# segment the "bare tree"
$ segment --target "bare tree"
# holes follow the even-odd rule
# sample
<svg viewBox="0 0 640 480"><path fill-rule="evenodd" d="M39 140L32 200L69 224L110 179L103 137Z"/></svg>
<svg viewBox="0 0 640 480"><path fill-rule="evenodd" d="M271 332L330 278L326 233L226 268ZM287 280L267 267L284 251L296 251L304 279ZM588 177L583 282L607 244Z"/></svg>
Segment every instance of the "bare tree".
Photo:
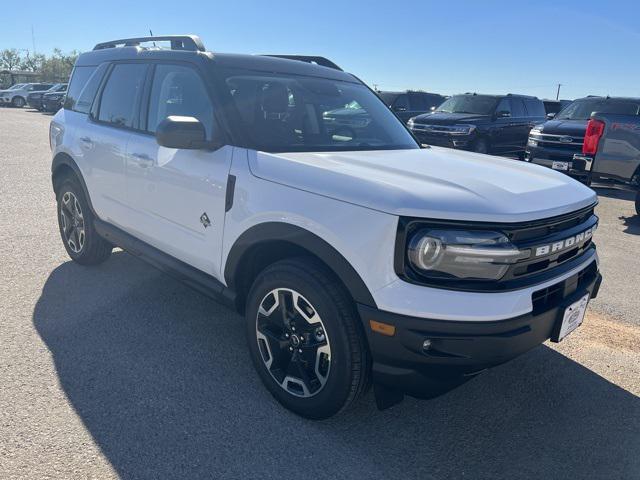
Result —
<svg viewBox="0 0 640 480"><path fill-rule="evenodd" d="M29 50L25 50L25 55L22 59L20 66L21 69L36 72L41 70L43 65L46 60L45 55L36 53L32 54Z"/></svg>
<svg viewBox="0 0 640 480"><path fill-rule="evenodd" d="M4 69L11 71L16 69L20 65L22 61L22 57L17 49L5 49L0 52L0 66Z"/></svg>

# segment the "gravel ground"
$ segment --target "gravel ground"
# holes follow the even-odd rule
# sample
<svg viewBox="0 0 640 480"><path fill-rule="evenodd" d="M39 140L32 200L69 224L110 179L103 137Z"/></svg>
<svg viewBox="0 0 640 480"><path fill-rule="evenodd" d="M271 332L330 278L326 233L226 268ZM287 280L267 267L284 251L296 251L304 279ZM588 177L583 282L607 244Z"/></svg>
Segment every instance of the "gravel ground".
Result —
<svg viewBox="0 0 640 480"><path fill-rule="evenodd" d="M50 117L28 110L0 109L0 479L107 479L292 478L309 475L315 478L399 479L640 478L640 294L640 223L628 195L610 190L601 190L600 228L596 235L606 279L599 298L593 302L586 323L559 346L546 344L503 366L491 370L449 394L428 402L409 399L385 412L376 411L371 393L348 413L325 422L307 422L281 409L262 387L249 362L240 317L120 251L101 267L84 268L69 261L59 239L49 175L48 125Z"/></svg>

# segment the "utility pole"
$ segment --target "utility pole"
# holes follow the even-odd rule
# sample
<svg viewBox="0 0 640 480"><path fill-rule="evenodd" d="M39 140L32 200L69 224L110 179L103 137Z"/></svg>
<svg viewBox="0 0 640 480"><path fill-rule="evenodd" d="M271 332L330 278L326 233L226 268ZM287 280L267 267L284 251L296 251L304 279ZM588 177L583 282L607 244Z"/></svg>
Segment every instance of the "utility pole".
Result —
<svg viewBox="0 0 640 480"><path fill-rule="evenodd" d="M558 83L557 87L557 91L556 100L559 100L559 97L560 89L562 85L561 83Z"/></svg>

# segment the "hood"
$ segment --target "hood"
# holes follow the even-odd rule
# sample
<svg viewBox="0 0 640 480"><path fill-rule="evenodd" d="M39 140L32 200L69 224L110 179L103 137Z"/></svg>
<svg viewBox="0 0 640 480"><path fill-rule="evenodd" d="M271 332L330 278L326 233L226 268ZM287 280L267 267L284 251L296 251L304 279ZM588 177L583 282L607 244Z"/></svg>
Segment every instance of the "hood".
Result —
<svg viewBox="0 0 640 480"><path fill-rule="evenodd" d="M428 124L433 125L453 125L463 123L473 123L490 120L490 116L486 115L459 113L432 112L430 113L424 114L414 117L414 123Z"/></svg>
<svg viewBox="0 0 640 480"><path fill-rule="evenodd" d="M567 176L544 167L509 159L438 147L428 149L272 154L261 152L249 152L250 171L259 178L395 215L425 218L495 222L518 222L547 218L571 212L596 203L596 195L592 190Z"/></svg>
<svg viewBox="0 0 640 480"><path fill-rule="evenodd" d="M578 137L584 137L586 130L587 120L548 120L542 124L540 128L542 133L564 135L568 135Z"/></svg>

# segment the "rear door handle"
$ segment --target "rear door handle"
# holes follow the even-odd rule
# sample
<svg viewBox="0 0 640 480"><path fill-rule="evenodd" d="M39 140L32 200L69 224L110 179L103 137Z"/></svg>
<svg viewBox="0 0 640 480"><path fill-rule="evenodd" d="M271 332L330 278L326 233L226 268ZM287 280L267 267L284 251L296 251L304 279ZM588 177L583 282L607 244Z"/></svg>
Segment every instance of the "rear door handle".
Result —
<svg viewBox="0 0 640 480"><path fill-rule="evenodd" d="M153 166L154 162L152 158L145 154L134 153L130 155L138 164L141 168L148 168L152 166Z"/></svg>

